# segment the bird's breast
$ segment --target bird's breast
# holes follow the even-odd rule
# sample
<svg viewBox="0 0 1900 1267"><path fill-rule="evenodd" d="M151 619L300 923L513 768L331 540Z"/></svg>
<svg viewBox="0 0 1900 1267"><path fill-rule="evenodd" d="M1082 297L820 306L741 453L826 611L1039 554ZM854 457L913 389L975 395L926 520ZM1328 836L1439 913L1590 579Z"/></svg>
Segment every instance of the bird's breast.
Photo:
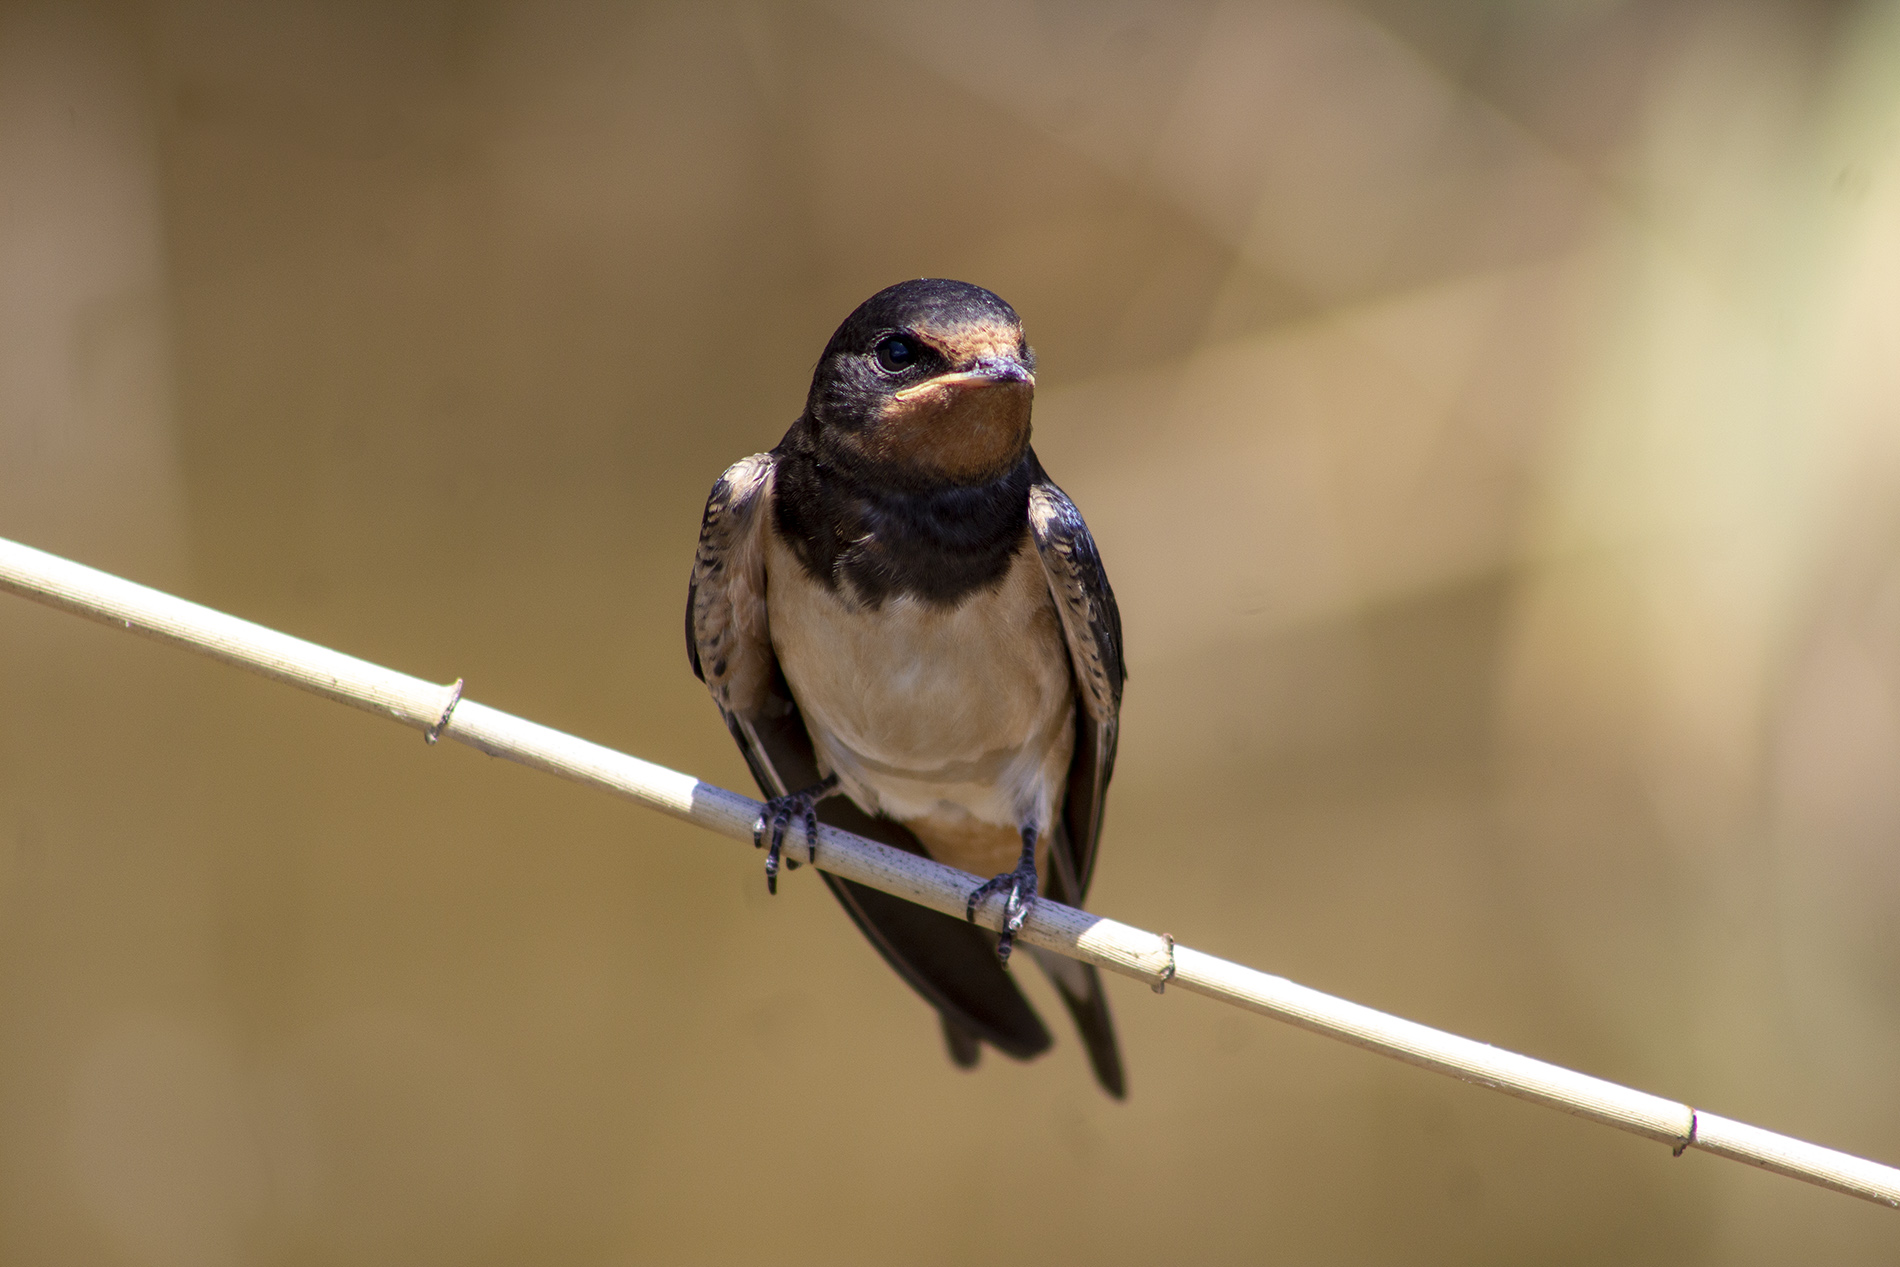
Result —
<svg viewBox="0 0 1900 1267"><path fill-rule="evenodd" d="M1028 821L1045 829L1073 744L1073 696L1066 644L1035 548L1026 536L1001 581L949 606L899 594L872 605L859 601L846 584L828 588L807 574L789 548L775 538L767 553L767 608L772 643L821 757L864 808L915 824L928 818L1013 831Z"/></svg>

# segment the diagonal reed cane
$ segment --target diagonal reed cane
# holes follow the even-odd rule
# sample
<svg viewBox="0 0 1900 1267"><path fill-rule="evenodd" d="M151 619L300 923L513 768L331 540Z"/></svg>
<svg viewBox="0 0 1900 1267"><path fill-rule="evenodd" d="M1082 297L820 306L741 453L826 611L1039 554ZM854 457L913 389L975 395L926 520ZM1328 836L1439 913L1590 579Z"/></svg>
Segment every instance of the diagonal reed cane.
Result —
<svg viewBox="0 0 1900 1267"><path fill-rule="evenodd" d="M1172 939L1039 898L1019 936L1025 941L1161 987L1170 984L1413 1064L1668 1144L1677 1153L1698 1149L1889 1206L1900 1206L1900 1170L1388 1015L1174 943ZM610 792L732 838L750 841L761 802L461 697L461 683L437 685L330 650L17 543L0 539L0 589L198 652L409 725L433 742L442 737ZM824 825L815 841L787 841L823 870L958 917L979 878ZM998 923L998 904L991 904L984 922Z"/></svg>

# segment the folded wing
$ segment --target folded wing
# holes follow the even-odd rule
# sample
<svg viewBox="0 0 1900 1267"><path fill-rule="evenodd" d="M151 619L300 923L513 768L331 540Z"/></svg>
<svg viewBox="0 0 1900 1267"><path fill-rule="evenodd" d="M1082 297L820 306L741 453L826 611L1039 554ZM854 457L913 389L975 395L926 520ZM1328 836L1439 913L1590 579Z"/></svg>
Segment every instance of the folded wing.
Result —
<svg viewBox="0 0 1900 1267"><path fill-rule="evenodd" d="M1075 742L1061 820L1056 824L1044 892L1068 905L1082 906L1099 845L1107 787L1115 762L1124 671L1119 612L1097 549L1077 508L1045 474L1030 488L1029 525L1064 629L1077 702ZM1098 1081L1115 1099L1125 1097L1125 1078L1104 989L1095 966L1039 955L1080 1032Z"/></svg>
<svg viewBox="0 0 1900 1267"><path fill-rule="evenodd" d="M1124 674L1120 615L1097 548L1080 514L1068 497L1045 476L1031 487L1029 509L1031 530L1061 619L1069 651L1077 701L1076 738L1063 815L1067 847L1055 870L1069 893L1052 895L1078 906L1086 894L1100 837L1106 792L1115 761Z"/></svg>

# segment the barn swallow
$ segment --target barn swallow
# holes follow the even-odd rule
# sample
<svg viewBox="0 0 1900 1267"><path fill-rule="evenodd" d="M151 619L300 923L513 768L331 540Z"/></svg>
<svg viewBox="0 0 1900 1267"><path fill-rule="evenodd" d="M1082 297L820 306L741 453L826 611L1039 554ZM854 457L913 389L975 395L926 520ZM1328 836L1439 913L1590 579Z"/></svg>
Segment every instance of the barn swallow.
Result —
<svg viewBox="0 0 1900 1267"><path fill-rule="evenodd" d="M689 592L685 632L692 668L710 690L767 800L754 833L774 892L787 828L825 822L990 878L972 895L963 921L827 874L825 881L889 964L939 1012L951 1059L965 1069L977 1063L983 1041L1020 1060L1046 1051L1051 1036L1006 969L1014 937L1039 893L1079 906L1090 880L1115 753L1124 673L1119 613L1095 544L1073 502L1046 476L1030 444L1035 362L1015 310L992 292L967 283L930 278L893 285L868 299L837 328L817 364L804 411L774 450L738 461L715 484L706 507ZM1098 1081L1112 1097L1124 1096L1123 1067L1097 969L1031 946L1078 1026ZM1005 923L999 935L973 924L980 904L1001 900Z"/></svg>

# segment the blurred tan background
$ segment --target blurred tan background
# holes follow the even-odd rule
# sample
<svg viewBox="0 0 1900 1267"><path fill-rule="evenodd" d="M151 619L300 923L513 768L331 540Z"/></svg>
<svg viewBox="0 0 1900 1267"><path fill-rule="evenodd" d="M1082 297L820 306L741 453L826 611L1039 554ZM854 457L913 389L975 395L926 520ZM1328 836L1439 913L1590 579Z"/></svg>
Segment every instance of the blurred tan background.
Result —
<svg viewBox="0 0 1900 1267"><path fill-rule="evenodd" d="M1615 3L622 5L563 3L0 6L0 532L359 655L736 788L747 778L680 645L684 582L705 490L728 462L777 442L829 330L864 296L901 277L944 274L991 286L1019 308L1042 360L1037 448L1095 527L1123 606L1133 671L1095 909L1372 1005L1886 1161L1900 1161L1900 18L1891 4ZM180 653L11 599L0 600L0 1260L16 1264L914 1262L1890 1263L1900 1221L1851 1199L1616 1134L1185 997L1115 982L1133 1098L1102 1099L1068 1033L1041 1063L953 1070L930 1017L805 872L770 902L752 851Z"/></svg>

